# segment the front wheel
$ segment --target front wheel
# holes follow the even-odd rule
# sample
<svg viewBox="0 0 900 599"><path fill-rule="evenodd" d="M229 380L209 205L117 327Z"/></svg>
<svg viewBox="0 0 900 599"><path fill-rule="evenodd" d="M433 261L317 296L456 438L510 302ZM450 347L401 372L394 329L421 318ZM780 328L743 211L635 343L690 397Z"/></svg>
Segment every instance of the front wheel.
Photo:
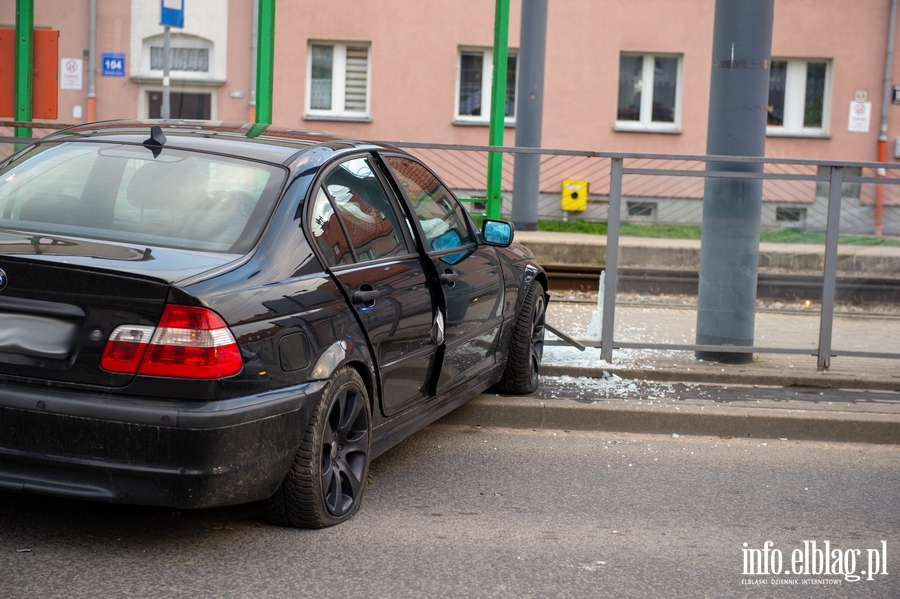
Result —
<svg viewBox="0 0 900 599"><path fill-rule="evenodd" d="M342 523L350 518L358 511L366 483L371 443L371 415L368 396L362 377L349 365L335 373L314 410L296 456L281 486L266 503L267 518L273 524L305 528L321 528Z"/></svg>
<svg viewBox="0 0 900 599"><path fill-rule="evenodd" d="M498 387L501 392L513 394L526 394L534 392L538 388L539 371L543 351L545 330L546 300L542 285L535 280L528 289L515 323L510 342L505 370Z"/></svg>

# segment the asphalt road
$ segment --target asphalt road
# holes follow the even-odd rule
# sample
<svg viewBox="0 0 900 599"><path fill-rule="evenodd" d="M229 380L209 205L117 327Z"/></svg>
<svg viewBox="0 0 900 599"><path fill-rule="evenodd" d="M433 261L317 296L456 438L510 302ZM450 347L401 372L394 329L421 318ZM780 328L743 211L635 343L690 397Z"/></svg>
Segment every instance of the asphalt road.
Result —
<svg viewBox="0 0 900 599"><path fill-rule="evenodd" d="M808 442L473 428L438 425L423 430L374 462L361 514L342 526L317 532L281 529L262 524L259 505L185 512L164 509L109 505L0 493L0 598L27 597L551 597L900 597L900 447ZM842 564L850 565L847 550L860 549L855 571L867 569L867 549L877 549L886 562L873 580L846 581L843 576L743 575L743 543L760 550L767 540L783 555L783 566L791 567L792 552L812 540L842 550ZM804 580L837 579L841 584L801 585ZM790 586L775 583L797 580Z"/></svg>

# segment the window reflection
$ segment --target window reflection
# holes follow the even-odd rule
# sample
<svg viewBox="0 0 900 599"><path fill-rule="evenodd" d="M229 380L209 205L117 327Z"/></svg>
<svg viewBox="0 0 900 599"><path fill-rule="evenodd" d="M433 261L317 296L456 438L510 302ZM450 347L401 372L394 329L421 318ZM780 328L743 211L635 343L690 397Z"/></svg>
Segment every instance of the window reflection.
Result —
<svg viewBox="0 0 900 599"><path fill-rule="evenodd" d="M783 126L784 121L785 96L787 72L787 61L772 61L770 71L768 106L768 115L767 124L771 126Z"/></svg>
<svg viewBox="0 0 900 599"><path fill-rule="evenodd" d="M340 217L358 260L372 260L408 252L396 215L384 190L366 159L360 158L345 162L325 176L324 185L325 189L332 200L334 209Z"/></svg>
<svg viewBox="0 0 900 599"><path fill-rule="evenodd" d="M434 175L422 165L407 159L391 156L386 159L399 179L414 208L426 238L426 249L431 250L439 250L451 248L471 243L472 239L468 231L461 208L456 200Z"/></svg>
<svg viewBox="0 0 900 599"><path fill-rule="evenodd" d="M312 219L310 226L315 242L318 247L327 266L353 263L353 258L349 243L337 218L334 210L325 191L320 187L317 193L313 208Z"/></svg>
<svg viewBox="0 0 900 599"><path fill-rule="evenodd" d="M643 56L628 56L622 55L620 59L620 69L617 120L640 121L643 60Z"/></svg>

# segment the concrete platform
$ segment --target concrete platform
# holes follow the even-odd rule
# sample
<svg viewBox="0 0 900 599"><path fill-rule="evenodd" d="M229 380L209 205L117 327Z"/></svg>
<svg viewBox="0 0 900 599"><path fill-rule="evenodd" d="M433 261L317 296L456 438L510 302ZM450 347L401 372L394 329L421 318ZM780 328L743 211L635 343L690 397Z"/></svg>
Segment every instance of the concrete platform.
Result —
<svg viewBox="0 0 900 599"><path fill-rule="evenodd" d="M606 236L601 235L534 231L516 231L515 240L530 248L541 263L600 265L606 262ZM619 245L619 267L678 268L682 269L699 268L700 240L674 239L622 236ZM900 247L884 246L863 246L841 244L838 249L838 272L848 274L863 274L883 276L900 276ZM824 244L778 243L760 242L759 263L760 269L821 273L824 268Z"/></svg>

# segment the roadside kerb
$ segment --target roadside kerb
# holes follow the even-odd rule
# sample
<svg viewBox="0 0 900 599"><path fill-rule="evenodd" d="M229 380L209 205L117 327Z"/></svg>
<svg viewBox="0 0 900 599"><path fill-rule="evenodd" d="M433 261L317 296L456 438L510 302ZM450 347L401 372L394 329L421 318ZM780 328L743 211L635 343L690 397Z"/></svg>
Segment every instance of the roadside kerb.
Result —
<svg viewBox="0 0 900 599"><path fill-rule="evenodd" d="M568 399L545 399L530 397L511 397L482 394L440 420L442 424L489 427L618 432L738 437L743 438L805 440L886 444L900 444L900 415L896 414L739 407L710 401L708 405L680 404L676 410L673 405L657 406L614 400L579 401Z"/></svg>

